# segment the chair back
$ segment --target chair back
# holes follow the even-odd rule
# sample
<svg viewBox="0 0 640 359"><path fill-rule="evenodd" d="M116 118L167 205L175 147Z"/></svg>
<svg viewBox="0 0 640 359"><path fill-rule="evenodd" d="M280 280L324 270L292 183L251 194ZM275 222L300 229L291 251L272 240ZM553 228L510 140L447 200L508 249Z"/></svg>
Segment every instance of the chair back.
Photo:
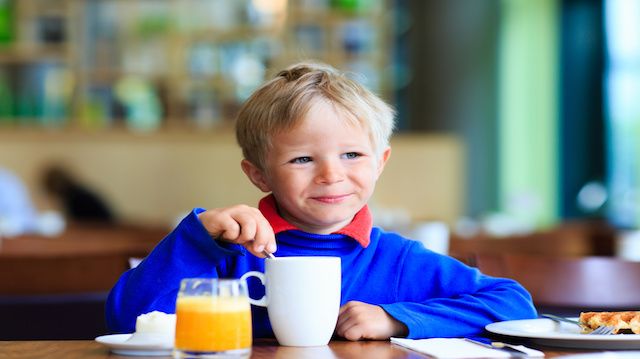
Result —
<svg viewBox="0 0 640 359"><path fill-rule="evenodd" d="M582 311L611 310L640 310L640 263L621 260L614 257L589 257L573 258L515 254L478 254L475 259L475 264L483 273L494 276L512 278L519 282L531 293L534 303L539 310L563 314L578 314Z"/></svg>

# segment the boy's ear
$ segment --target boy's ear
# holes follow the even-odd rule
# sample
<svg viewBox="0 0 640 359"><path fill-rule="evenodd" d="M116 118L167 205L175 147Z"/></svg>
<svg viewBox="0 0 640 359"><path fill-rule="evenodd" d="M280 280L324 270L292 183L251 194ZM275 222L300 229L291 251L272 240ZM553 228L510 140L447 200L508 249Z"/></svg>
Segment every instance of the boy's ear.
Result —
<svg viewBox="0 0 640 359"><path fill-rule="evenodd" d="M255 165L249 161L244 158L241 162L241 167L243 171L254 185L259 188L263 192L271 192L270 188L265 179L264 171L260 169Z"/></svg>
<svg viewBox="0 0 640 359"><path fill-rule="evenodd" d="M387 147L380 157L378 161L378 166L377 177L379 177L382 173L391 153L391 147Z"/></svg>

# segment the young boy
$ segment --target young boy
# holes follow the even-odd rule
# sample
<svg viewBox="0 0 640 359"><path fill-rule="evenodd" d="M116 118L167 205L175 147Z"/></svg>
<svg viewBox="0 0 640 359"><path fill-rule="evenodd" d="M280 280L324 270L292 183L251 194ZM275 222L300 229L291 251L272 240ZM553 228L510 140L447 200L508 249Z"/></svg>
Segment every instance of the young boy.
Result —
<svg viewBox="0 0 640 359"><path fill-rule="evenodd" d="M258 208L242 205L207 210L195 208L152 252L138 267L125 273L110 293L107 305L107 322L113 332L133 332L137 315L155 310L173 313L180 280L186 277L238 277L250 270L264 271L264 252L274 252L278 256L340 256L342 261L342 300L336 334L350 340L372 339L385 340L393 336L413 338L477 336L490 322L536 317L529 293L514 281L488 277L456 260L427 250L419 243L373 226L367 203L390 154L389 139L393 126L393 110L364 87L329 66L301 63L284 70L256 91L244 104L237 118L237 139L243 151L242 169L254 185L267 194L260 202ZM273 336L265 308L253 307L254 337ZM255 282L249 289L253 297L261 297L263 288Z"/></svg>

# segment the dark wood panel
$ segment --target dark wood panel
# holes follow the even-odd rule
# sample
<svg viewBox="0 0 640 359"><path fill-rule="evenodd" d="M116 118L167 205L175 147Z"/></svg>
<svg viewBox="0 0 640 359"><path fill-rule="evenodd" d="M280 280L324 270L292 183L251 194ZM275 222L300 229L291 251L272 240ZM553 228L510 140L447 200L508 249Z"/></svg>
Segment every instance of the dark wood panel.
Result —
<svg viewBox="0 0 640 359"><path fill-rule="evenodd" d="M168 233L168 229L152 228L142 228L122 226L74 225L59 236L51 238L39 236L25 236L2 240L0 244L0 295L31 295L75 293L108 291L120 275L129 268L129 257L145 257L163 237Z"/></svg>
<svg viewBox="0 0 640 359"><path fill-rule="evenodd" d="M2 240L0 244L0 316L2 323L0 327L0 340L65 339L92 339L107 332L105 320L104 307L108 293L123 272L129 269L129 257L145 257L170 230L161 228L144 228L131 226L79 225L72 225L58 237L26 236ZM66 348L70 355L61 357L84 357L86 353L74 356L72 349ZM40 357L49 357L49 345Z"/></svg>

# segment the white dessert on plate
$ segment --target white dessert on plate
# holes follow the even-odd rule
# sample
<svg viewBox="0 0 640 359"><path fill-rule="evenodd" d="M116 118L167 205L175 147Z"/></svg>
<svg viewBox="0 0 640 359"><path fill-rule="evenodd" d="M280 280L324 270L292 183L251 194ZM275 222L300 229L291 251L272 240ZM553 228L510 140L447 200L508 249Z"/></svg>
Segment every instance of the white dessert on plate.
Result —
<svg viewBox="0 0 640 359"><path fill-rule="evenodd" d="M158 311L154 311L149 313L143 314L137 317L136 322L136 332L126 341L129 343L161 343L166 345L172 347L175 339L175 330L176 318L175 314L169 314Z"/></svg>
<svg viewBox="0 0 640 359"><path fill-rule="evenodd" d="M175 339L175 328L176 318L175 314L169 314L157 311L147 313L136 317L136 331L132 334L113 334L100 336L95 339L98 343L108 346L114 354L130 356L171 356Z"/></svg>

